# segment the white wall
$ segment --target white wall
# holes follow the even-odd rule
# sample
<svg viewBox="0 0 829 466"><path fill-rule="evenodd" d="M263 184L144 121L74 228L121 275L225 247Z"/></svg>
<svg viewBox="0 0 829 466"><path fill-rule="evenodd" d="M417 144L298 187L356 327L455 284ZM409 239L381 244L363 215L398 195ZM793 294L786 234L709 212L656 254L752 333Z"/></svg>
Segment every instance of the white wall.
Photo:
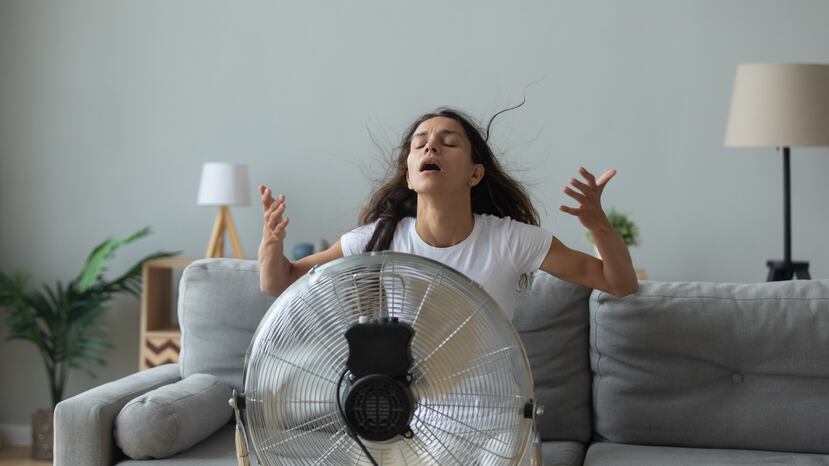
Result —
<svg viewBox="0 0 829 466"><path fill-rule="evenodd" d="M457 106L482 119L518 101L529 83L527 106L498 118L492 138L507 166L529 185L546 226L572 247L588 250L579 221L557 210L568 199L560 190L580 164L599 172L614 166L620 172L605 191L604 204L630 212L641 227L643 244L632 251L636 264L660 280L763 281L766 259L782 256L781 156L772 149L725 149L722 144L735 67L740 62L829 62L829 1L684 0L485 2L398 2L367 0L357 2L55 1L4 0L0 10L0 270L31 270L35 282L72 279L92 247L104 238L152 225L154 235L119 252L111 270L118 273L148 251L176 248L189 255L203 255L215 210L194 205L201 163L214 160L248 163L253 183L266 182L287 195L290 221L288 247L301 240L333 239L352 225L372 186L365 174L381 175L383 154L371 141L369 129L389 150L412 119L441 105ZM829 150L793 150L793 255L810 261L813 277L829 278L829 252L826 247ZM49 403L40 357L27 342L0 343L0 424L26 423L30 412ZM98 380L72 374L67 396L135 371L137 358L138 301L126 297L116 300L106 320L115 346ZM232 210L248 256L254 256L261 226L256 206Z"/></svg>

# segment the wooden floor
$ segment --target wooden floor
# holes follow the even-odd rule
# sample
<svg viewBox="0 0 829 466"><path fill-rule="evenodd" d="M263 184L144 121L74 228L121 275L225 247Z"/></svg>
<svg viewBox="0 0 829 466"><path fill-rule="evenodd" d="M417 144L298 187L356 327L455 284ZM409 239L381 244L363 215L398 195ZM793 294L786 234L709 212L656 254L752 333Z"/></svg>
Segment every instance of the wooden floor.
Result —
<svg viewBox="0 0 829 466"><path fill-rule="evenodd" d="M49 461L37 461L30 458L30 451L29 447L23 447L5 446L0 452L0 466L43 466L53 464Z"/></svg>

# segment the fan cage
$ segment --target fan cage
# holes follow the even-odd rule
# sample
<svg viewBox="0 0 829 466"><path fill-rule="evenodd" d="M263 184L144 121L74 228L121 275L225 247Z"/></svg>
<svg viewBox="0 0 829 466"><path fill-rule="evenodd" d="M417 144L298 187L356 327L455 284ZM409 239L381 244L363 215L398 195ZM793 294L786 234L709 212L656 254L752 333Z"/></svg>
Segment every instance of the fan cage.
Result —
<svg viewBox="0 0 829 466"><path fill-rule="evenodd" d="M244 386L246 431L260 465L303 464L328 464L368 465L372 464L350 434L337 408L337 388L349 351L344 332L362 316L371 319L393 316L411 325L416 333L410 345L413 359L411 388L415 402L410 438L401 437L383 442L362 441L375 460L382 465L449 465L453 464L510 465L528 462L528 447L534 422L523 415L526 405L532 402L533 382L527 357L518 335L503 310L478 284L451 268L430 259L403 253L375 252L345 257L316 268L295 282L276 300L258 326L245 359ZM339 396L343 400L350 385L347 376Z"/></svg>

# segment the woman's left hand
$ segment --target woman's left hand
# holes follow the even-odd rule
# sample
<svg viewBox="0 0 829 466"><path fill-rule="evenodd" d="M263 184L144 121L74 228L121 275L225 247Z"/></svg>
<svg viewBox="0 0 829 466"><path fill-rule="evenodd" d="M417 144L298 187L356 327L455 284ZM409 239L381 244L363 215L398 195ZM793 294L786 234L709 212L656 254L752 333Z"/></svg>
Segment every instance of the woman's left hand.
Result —
<svg viewBox="0 0 829 466"><path fill-rule="evenodd" d="M570 179L570 186L564 187L564 192L579 203L579 207L560 206L560 210L578 217L583 226L589 230L607 227L609 223L601 204L601 195L604 188L610 180L617 172L613 169L604 172L598 180L589 172L584 167L580 167L579 172L584 178L586 183L573 178Z"/></svg>

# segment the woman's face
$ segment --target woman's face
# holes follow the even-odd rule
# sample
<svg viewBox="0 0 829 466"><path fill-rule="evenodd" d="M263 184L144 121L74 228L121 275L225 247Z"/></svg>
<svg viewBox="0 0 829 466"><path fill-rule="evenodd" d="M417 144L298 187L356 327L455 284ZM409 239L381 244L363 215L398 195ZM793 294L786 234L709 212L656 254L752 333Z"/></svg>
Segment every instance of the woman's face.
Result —
<svg viewBox="0 0 829 466"><path fill-rule="evenodd" d="M420 194L459 192L466 192L479 182L484 173L483 164L473 164L471 152L471 144L461 124L452 118L444 117L435 117L422 122L416 129L411 140L410 152L407 158L407 180L410 188Z"/></svg>

